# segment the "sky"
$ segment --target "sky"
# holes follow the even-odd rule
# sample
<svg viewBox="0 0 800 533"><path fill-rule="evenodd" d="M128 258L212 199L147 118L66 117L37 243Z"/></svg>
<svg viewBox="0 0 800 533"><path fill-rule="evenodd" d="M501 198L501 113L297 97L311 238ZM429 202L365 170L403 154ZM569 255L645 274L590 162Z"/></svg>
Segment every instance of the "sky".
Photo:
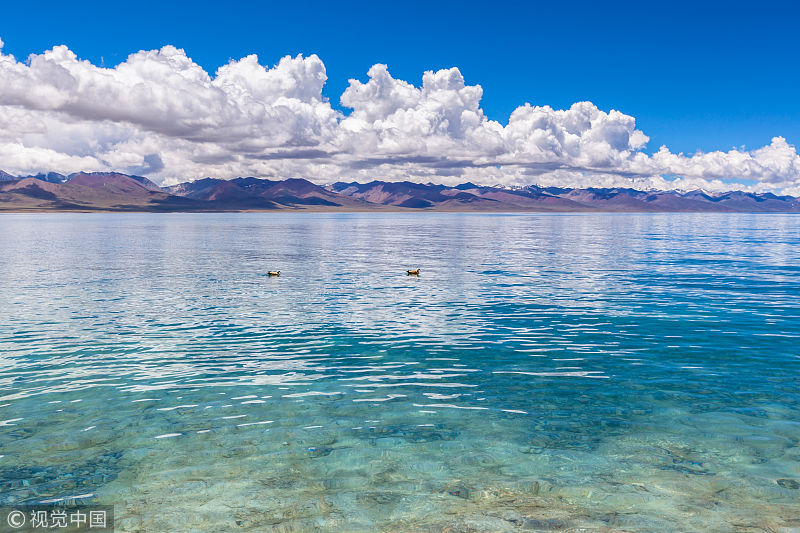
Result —
<svg viewBox="0 0 800 533"><path fill-rule="evenodd" d="M466 181L507 184L632 185L637 187L772 190L800 194L800 164L795 147L800 141L798 42L795 28L800 9L791 3L654 2L348 2L340 3L232 2L142 2L131 4L42 2L4 4L0 19L0 169L19 174L43 171L116 170L146 174L161 184L210 176L306 177L315 181L402 179L451 183Z"/></svg>

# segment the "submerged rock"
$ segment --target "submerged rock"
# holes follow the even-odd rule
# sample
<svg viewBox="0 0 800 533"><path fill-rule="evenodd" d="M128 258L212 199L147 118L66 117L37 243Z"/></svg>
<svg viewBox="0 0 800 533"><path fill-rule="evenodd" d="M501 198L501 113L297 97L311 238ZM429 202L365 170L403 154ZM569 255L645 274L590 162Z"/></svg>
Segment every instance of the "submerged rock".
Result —
<svg viewBox="0 0 800 533"><path fill-rule="evenodd" d="M494 466L498 464L498 461L492 456L486 453L467 453L460 457L461 462L466 465L483 467L490 466Z"/></svg>
<svg viewBox="0 0 800 533"><path fill-rule="evenodd" d="M522 524L522 529L529 531L531 530L536 531L564 531L570 527L571 523L561 519L547 519L525 518Z"/></svg>
<svg viewBox="0 0 800 533"><path fill-rule="evenodd" d="M114 479L120 471L119 461L122 454L117 451L92 457L83 462L54 462L50 465L31 467L18 466L0 467L0 506L35 503L44 498L58 498L70 496L76 493L85 494L93 493L100 487Z"/></svg>
<svg viewBox="0 0 800 533"><path fill-rule="evenodd" d="M776 480L776 483L780 486L784 488L797 490L800 489L800 482L796 480L792 479L781 478Z"/></svg>
<svg viewBox="0 0 800 533"><path fill-rule="evenodd" d="M452 496L464 499L469 499L471 492L469 488L463 485L454 485L446 488L446 493Z"/></svg>
<svg viewBox="0 0 800 533"><path fill-rule="evenodd" d="M530 446L519 451L524 454L540 454L544 453L545 449L545 448L542 447Z"/></svg>
<svg viewBox="0 0 800 533"><path fill-rule="evenodd" d="M282 476L275 476L262 479L258 482L270 489L281 489L283 490L295 488L299 483L299 479L295 476L291 475L286 475Z"/></svg>
<svg viewBox="0 0 800 533"><path fill-rule="evenodd" d="M402 500L402 496L400 494L393 492L377 491L363 494L358 498L361 500L367 502L375 503L381 505L395 504Z"/></svg>
<svg viewBox="0 0 800 533"><path fill-rule="evenodd" d="M326 456L331 454L334 449L330 447L324 446L317 446L313 447L309 447L306 452L310 458L316 458Z"/></svg>
<svg viewBox="0 0 800 533"><path fill-rule="evenodd" d="M659 447L663 455L657 458L657 463L660 469L665 470L673 470L685 474L706 476L715 474L707 464L687 450L676 448L669 449L665 447Z"/></svg>
<svg viewBox="0 0 800 533"><path fill-rule="evenodd" d="M399 438L414 443L422 443L436 441L449 441L455 439L458 435L457 431L448 429L438 424L434 426L405 426L393 425L371 428L367 431L361 431L355 434L359 438L369 440Z"/></svg>

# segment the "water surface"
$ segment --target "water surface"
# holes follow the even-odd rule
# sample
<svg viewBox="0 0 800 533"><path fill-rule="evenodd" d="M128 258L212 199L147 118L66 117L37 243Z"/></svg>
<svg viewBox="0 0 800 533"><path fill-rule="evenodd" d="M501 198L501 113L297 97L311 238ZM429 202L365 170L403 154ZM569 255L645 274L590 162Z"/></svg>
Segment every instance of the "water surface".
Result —
<svg viewBox="0 0 800 533"><path fill-rule="evenodd" d="M5 214L0 223L0 507L44 502L115 504L118 531L544 531L586 528L601 531L796 531L800 523L800 220L794 215L542 215L277 213L273 214ZM420 277L405 276L405 269L420 267Z"/></svg>

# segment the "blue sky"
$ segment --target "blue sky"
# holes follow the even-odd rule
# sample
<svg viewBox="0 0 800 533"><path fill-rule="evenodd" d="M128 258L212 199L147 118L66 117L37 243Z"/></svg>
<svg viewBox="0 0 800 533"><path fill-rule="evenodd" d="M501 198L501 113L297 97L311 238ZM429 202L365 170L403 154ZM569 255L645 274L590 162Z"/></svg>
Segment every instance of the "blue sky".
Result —
<svg viewBox="0 0 800 533"><path fill-rule="evenodd" d="M80 57L109 66L123 61L132 52L172 44L185 49L189 57L211 72L229 60L257 52L262 64L273 65L285 54L318 54L325 64L329 78L325 91L335 106L350 77L364 79L367 69L375 63L386 63L394 77L419 85L424 70L458 66L468 83L484 87L482 106L489 118L505 122L510 112L524 102L561 108L588 99L604 110L617 109L636 118L638 127L651 137L646 151L651 152L666 143L674 153L763 146L779 134L793 144L800 143L800 119L797 23L800 10L791 2L615 2L479 2L345 2L341 3L237 2L140 2L132 3L53 2L5 3L0 21L0 37L5 43L4 51L20 58L65 43Z"/></svg>

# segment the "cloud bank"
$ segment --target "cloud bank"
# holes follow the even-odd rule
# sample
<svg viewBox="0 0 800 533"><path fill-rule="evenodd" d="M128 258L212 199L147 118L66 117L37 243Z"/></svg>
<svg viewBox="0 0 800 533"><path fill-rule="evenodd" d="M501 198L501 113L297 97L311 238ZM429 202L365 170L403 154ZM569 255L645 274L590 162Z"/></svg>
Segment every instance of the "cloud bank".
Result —
<svg viewBox="0 0 800 533"><path fill-rule="evenodd" d="M515 109L506 124L487 119L481 108L482 87L467 84L457 68L424 73L420 87L392 77L386 65L376 64L368 70L366 81L352 80L339 100L348 113L333 108L322 92L327 78L324 64L316 55L284 57L273 67L262 66L254 54L220 67L213 76L191 60L184 51L171 46L135 53L114 68L99 67L79 58L64 45L21 61L3 53L0 39L0 168L15 174L113 170L141 174L165 184L205 177L303 177L320 183L337 181L406 180L452 184L468 181L487 184L581 186L631 186L635 188L780 191L800 195L800 158L795 148L780 136L759 150L677 154L664 147L649 155L645 150L649 137L636 128L635 119L618 111L603 112L590 102L579 102L564 110L526 104Z"/></svg>

